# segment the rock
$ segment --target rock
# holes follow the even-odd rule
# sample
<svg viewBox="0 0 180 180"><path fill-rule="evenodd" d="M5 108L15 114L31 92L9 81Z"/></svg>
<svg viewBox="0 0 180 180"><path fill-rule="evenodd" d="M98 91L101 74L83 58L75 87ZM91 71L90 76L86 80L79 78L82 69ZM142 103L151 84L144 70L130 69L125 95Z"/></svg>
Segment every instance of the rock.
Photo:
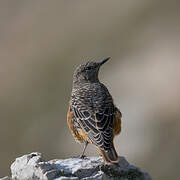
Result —
<svg viewBox="0 0 180 180"><path fill-rule="evenodd" d="M13 179L7 176L5 177L0 179L1 180L11 180Z"/></svg>
<svg viewBox="0 0 180 180"><path fill-rule="evenodd" d="M119 163L116 165L104 165L102 157L87 157L83 159L76 158L72 158L61 160L57 159L48 161L44 161L42 157L41 153L35 152L30 154L17 158L11 166L12 179L16 180L111 180L115 179L124 180L151 180L150 176L145 172L142 171L138 168L132 165L130 165L124 157L119 157ZM0 180L11 180L8 176Z"/></svg>

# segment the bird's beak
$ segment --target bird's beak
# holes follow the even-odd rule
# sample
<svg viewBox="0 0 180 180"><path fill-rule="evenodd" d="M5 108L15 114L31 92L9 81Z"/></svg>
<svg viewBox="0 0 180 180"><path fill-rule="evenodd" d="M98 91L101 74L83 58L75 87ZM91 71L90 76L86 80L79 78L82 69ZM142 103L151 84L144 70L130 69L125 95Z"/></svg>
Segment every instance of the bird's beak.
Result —
<svg viewBox="0 0 180 180"><path fill-rule="evenodd" d="M102 65L110 59L110 57L106 58L98 62L99 66L101 66Z"/></svg>

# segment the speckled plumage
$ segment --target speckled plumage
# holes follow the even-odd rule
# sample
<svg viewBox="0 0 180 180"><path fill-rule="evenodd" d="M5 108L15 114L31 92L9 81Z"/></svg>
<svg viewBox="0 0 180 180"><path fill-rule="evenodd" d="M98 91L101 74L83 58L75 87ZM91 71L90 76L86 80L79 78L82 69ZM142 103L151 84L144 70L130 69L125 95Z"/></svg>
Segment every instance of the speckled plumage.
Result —
<svg viewBox="0 0 180 180"><path fill-rule="evenodd" d="M98 78L98 74L100 66L105 63L109 59L105 59L99 63L93 62L87 62L80 65L76 70L74 74L73 81L73 87L70 102L70 112L73 114L69 121L71 127L70 128L77 141L84 142L86 141L94 144L103 151L109 151L114 148L113 141L114 136L120 132L121 128L121 114L117 107L114 105L112 97L109 92L105 85L100 82ZM116 152L113 153L117 154ZM77 138L82 137L83 138Z"/></svg>

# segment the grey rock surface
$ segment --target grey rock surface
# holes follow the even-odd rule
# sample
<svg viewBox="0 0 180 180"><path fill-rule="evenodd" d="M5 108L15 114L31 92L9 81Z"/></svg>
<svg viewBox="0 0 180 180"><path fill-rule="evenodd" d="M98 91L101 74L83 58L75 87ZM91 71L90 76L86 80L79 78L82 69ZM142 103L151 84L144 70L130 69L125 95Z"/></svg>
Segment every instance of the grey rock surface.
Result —
<svg viewBox="0 0 180 180"><path fill-rule="evenodd" d="M12 180L12 178L11 178L7 176L3 178L0 178L0 180Z"/></svg>
<svg viewBox="0 0 180 180"><path fill-rule="evenodd" d="M62 160L58 159L48 161L44 161L42 157L41 153L36 152L29 154L25 155L16 159L11 166L11 171L12 177L7 177L0 179L1 180L11 180L11 178L14 180L72 180L112 180L116 179L123 180L152 180L148 173L142 171L138 168L132 165L130 165L124 157L119 157L119 163L116 165L104 165L102 157L87 157L83 159L75 158L71 158Z"/></svg>

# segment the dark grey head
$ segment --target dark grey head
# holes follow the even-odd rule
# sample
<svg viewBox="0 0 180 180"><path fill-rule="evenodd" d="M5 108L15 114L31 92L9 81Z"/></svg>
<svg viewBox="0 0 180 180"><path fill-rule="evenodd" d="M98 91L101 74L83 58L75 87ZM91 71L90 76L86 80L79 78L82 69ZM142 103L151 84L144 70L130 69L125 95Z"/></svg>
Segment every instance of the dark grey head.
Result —
<svg viewBox="0 0 180 180"><path fill-rule="evenodd" d="M89 61L82 64L78 67L77 68L74 73L73 79L73 83L76 84L77 84L85 82L95 82L99 81L98 78L98 73L101 66L102 65L110 59L110 57L106 58L98 62L95 62Z"/></svg>

